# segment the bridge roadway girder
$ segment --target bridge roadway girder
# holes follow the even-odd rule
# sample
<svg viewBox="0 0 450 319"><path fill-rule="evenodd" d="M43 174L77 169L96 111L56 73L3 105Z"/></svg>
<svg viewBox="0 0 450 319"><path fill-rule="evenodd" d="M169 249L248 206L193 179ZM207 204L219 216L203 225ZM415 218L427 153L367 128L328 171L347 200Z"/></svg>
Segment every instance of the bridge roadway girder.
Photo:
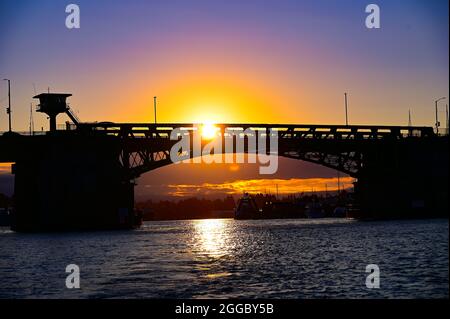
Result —
<svg viewBox="0 0 450 319"><path fill-rule="evenodd" d="M431 127L365 126L290 125L270 124L216 124L222 139L222 150L218 152L223 154L228 151L225 147L225 139L229 138L227 132L243 133L247 129L266 132L267 145L268 147L270 130L277 130L279 144L278 155L289 158L302 160L314 163L338 170L357 178L364 165L364 155L377 149L388 143L395 143L409 139L419 139L435 136ZM172 164L170 157L170 150L177 140L170 140L170 134L174 128L183 129L184 135L188 135L193 141L193 133L200 127L193 124L126 124L105 123L101 124L84 124L81 129L100 134L110 135L120 138L123 146L120 160L124 168L129 174L129 178L135 178L148 171ZM256 151L248 148L248 143L246 143L244 153L251 153ZM193 157L194 152L190 151L189 158ZM203 141L202 147L206 144L211 141Z"/></svg>
<svg viewBox="0 0 450 319"><path fill-rule="evenodd" d="M433 129L428 127L370 126L309 125L277 124L216 124L223 141L221 153L226 153L225 142L228 132L244 133L245 130L262 131L266 134L267 146L270 130L276 130L278 135L278 155L284 157L303 160L336 169L357 178L366 165L366 158L371 153L382 152L389 145L396 145L400 142L409 141L418 141L434 137ZM105 122L103 123L80 123L75 131L54 132L54 134L67 138L82 136L100 139L106 136L108 140L114 140L120 149L119 161L127 178L133 179L148 171L172 164L169 151L176 142L170 139L171 130L178 128L192 139L193 133L200 128L198 124L169 123L165 124L127 123L122 124ZM13 162L17 152L23 149L18 144L25 144L32 139L33 143L46 136L38 136L28 137L24 136L8 137L2 136L1 140L4 152L0 152L0 161ZM243 152L247 153L256 151L249 149L247 142ZM192 150L188 157L193 158ZM210 141L203 141L204 145Z"/></svg>

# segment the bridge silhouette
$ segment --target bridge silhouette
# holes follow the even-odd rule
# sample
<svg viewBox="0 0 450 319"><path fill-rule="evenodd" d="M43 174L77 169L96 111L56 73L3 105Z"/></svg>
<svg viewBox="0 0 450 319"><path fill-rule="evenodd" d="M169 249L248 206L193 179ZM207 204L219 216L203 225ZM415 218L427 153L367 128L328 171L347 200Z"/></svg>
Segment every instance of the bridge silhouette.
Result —
<svg viewBox="0 0 450 319"><path fill-rule="evenodd" d="M213 124L217 129L218 138L223 139L221 153L226 153L226 140L233 137L227 135L227 129L241 135L246 131L255 132L266 132L267 140L269 136L269 129L276 130L278 139L278 156L311 162L340 171L353 177L358 178L364 166L368 164L368 156L373 150L391 143L397 143L401 141L411 141L435 137L432 127L371 126L308 125L282 124L235 124ZM77 128L85 133L116 137L122 141L122 148L120 156L120 161L124 169L128 171L130 178L135 178L146 172L168 165L173 164L169 154L170 150L177 140L170 140L170 133L175 129L180 129L190 136L191 145L193 140L192 134L202 125L193 123L163 123L159 124L137 123L82 123ZM244 153L253 153L259 150L251 149L248 141L244 146ZM207 139L202 141L202 145L211 142ZM195 154L191 151L188 158L193 158ZM231 152L236 153L236 146Z"/></svg>
<svg viewBox="0 0 450 319"><path fill-rule="evenodd" d="M50 114L51 130L42 135L26 135L14 133L6 133L0 137L0 162L13 162L12 172L15 176L14 197L13 230L22 231L131 228L135 225L134 204L134 191L135 179L147 172L173 163L170 157L170 149L179 141L170 139L171 130L179 129L191 137L198 128L198 124L190 123L82 123L71 112L65 101L67 94L41 94L39 111ZM362 217L396 218L401 217L428 217L446 215L448 210L448 136L437 136L431 127L336 125L242 124L215 124L218 130L218 137L223 139L221 154L227 152L225 140L236 137L226 135L231 130L240 134L250 131L264 132L265 144L269 144L270 130L276 130L278 138L278 156L311 162L337 170L355 178L355 199ZM56 116L60 113L66 113L73 122L67 124L64 130L56 130ZM251 148L247 135L243 153L251 153L258 150ZM191 151L188 157L192 158L196 155ZM202 145L211 142L202 139ZM235 145L231 152L236 152Z"/></svg>

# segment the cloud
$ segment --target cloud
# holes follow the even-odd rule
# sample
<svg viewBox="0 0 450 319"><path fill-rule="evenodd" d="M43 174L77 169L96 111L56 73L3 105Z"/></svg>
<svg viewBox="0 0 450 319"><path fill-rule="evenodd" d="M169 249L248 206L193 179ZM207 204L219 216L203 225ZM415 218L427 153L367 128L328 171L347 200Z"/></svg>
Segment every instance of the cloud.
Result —
<svg viewBox="0 0 450 319"><path fill-rule="evenodd" d="M0 175L12 174L11 173L11 163L0 163Z"/></svg>
<svg viewBox="0 0 450 319"><path fill-rule="evenodd" d="M294 178L292 179L262 179L240 180L222 183L183 184L171 184L167 185L167 195L179 197L192 196L202 196L223 194L236 195L246 192L253 193L276 193L278 187L279 194L294 194L315 191L320 192L327 191L338 191L338 178L312 178L302 179ZM339 180L341 190L342 188L352 188L354 179L350 177L344 177Z"/></svg>

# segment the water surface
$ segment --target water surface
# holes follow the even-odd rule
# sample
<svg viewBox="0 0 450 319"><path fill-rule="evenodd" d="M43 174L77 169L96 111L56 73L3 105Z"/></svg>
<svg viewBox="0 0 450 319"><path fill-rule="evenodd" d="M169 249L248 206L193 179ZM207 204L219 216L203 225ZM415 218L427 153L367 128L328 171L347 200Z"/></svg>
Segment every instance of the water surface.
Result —
<svg viewBox="0 0 450 319"><path fill-rule="evenodd" d="M362 222L343 219L235 221L231 219L213 220L147 222L140 230L107 232L40 234L19 234L0 227L0 298L244 298L448 298L448 220L429 220ZM81 289L67 289L65 285L67 264L78 264L81 272ZM368 264L377 264L381 272L381 289L368 289L365 284L366 276L365 269Z"/></svg>

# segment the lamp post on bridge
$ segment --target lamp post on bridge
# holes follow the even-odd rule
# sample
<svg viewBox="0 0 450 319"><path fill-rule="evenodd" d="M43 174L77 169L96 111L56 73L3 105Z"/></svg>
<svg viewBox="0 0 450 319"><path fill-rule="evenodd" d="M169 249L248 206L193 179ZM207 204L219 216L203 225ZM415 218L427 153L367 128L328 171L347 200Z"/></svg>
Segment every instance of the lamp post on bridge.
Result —
<svg viewBox="0 0 450 319"><path fill-rule="evenodd" d="M346 122L346 126L348 126L348 104L347 93L344 93L345 101L345 112Z"/></svg>
<svg viewBox="0 0 450 319"><path fill-rule="evenodd" d="M8 105L7 112L9 119L9 132L13 131L12 130L11 125L11 93L10 82L12 82L8 79L3 79L4 81L8 81Z"/></svg>
<svg viewBox="0 0 450 319"><path fill-rule="evenodd" d="M157 123L157 98L158 97L154 96L154 120L156 126Z"/></svg>
<svg viewBox="0 0 450 319"><path fill-rule="evenodd" d="M448 103L446 106L446 131L447 129L446 135L449 135L450 134L449 129L449 112Z"/></svg>
<svg viewBox="0 0 450 319"><path fill-rule="evenodd" d="M438 99L435 102L435 110L436 124L435 122L436 128L436 134L439 135L439 128L440 124L438 118L438 102L445 99L445 97L442 97Z"/></svg>

